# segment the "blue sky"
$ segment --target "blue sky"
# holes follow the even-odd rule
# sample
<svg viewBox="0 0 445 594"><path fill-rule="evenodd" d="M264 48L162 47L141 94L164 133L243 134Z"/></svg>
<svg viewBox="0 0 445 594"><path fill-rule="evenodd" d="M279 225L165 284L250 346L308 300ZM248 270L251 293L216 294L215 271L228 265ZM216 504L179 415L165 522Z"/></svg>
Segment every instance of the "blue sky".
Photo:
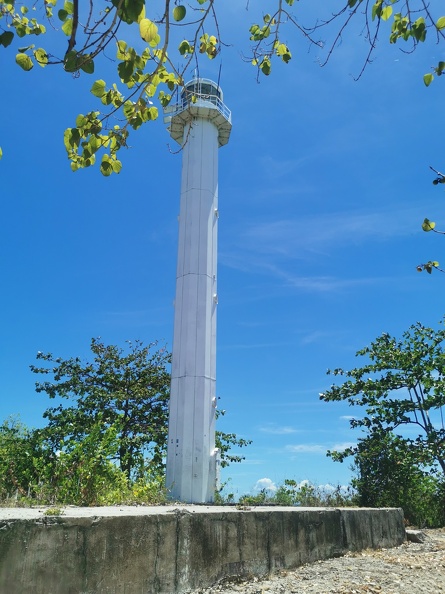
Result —
<svg viewBox="0 0 445 594"><path fill-rule="evenodd" d="M331 384L326 368L355 366L355 352L384 331L399 335L415 321L436 326L444 314L442 275L417 274L416 264L442 257L441 237L421 232L423 217L442 221L443 189L433 186L429 165L443 170L443 81L437 78L427 90L421 76L440 59L439 47L430 42L410 56L387 44L384 34L373 62L359 81L354 81L367 51L364 40L351 30L324 69L317 66L317 53L287 28L286 40L293 52L291 64L274 64L272 75L257 82L255 70L240 59L249 24L255 21L256 7L247 12L231 0L220 19L224 42L231 44L215 62L203 62L200 75L217 79L220 67L225 104L232 110L233 128L230 143L219 151L219 238L217 391L226 414L219 427L254 441L245 451L246 461L224 471L223 478L237 495L252 490L262 478L279 485L286 477L323 484L349 483L351 473L347 464L333 463L324 452L356 440L346 418L355 412L346 405L320 402L317 395ZM23 72L14 64L14 52L1 47L3 115L0 121L1 174L1 265L0 420L17 413L30 426L40 426L48 400L33 390L35 379L29 369L38 350L64 357L88 357L90 338L100 336L105 343L124 346L125 340L161 341L171 348L181 161L161 119L132 135L120 175L104 179L97 168L71 173L63 145L63 130L74 123L77 114L94 108L96 100L88 90L101 73L76 79L55 70Z"/></svg>

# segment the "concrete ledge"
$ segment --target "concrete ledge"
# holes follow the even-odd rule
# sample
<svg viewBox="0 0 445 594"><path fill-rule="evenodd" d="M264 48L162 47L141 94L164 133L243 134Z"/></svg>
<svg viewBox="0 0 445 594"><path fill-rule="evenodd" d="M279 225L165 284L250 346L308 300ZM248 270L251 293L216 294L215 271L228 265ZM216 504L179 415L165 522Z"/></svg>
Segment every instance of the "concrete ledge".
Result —
<svg viewBox="0 0 445 594"><path fill-rule="evenodd" d="M258 507L249 509L197 506L167 506L150 508L67 508L62 516L45 516L42 510L0 509L0 592L7 594L178 594L214 584L223 579L234 576L261 576L285 568L291 569L306 563L368 548L387 548L400 545L406 539L402 509L314 508Z"/></svg>

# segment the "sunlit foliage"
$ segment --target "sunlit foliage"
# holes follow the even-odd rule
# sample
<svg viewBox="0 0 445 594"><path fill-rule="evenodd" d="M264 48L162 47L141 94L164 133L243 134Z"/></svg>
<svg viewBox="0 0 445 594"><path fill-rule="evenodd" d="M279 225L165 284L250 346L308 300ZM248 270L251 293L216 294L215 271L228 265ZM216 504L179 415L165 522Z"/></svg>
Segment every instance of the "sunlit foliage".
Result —
<svg viewBox="0 0 445 594"><path fill-rule="evenodd" d="M223 0L158 0L145 4L144 0L91 0L87 5L75 0L39 0L35 2L0 0L0 46L4 52L3 59L14 59L20 69L28 72L37 66L48 71L50 66L59 66L72 76L88 75L94 77L90 88L94 98L91 110L72 119L74 124L65 131L64 140L66 151L73 171L94 165L98 160L103 176L121 172L120 150L127 146L130 133L159 117L160 110L169 104L184 84L184 78L191 70L198 71L201 58L213 60L220 54L226 44L232 43L230 26L221 31L220 18L226 9ZM445 34L445 15L435 14L430 4L423 0L337 0L333 3L320 2L315 22L306 22L305 0L268 0L269 12L260 11L255 4L246 0L238 6L245 24L247 49L240 48L245 61L254 65L260 75L270 75L276 60L289 64L298 35L321 53L320 64L326 63L354 22L358 23L369 45L359 77L370 60L383 31L390 44L408 42L408 52L428 38L441 42ZM445 71L445 61L440 61L423 77L426 86ZM106 82L104 73L114 62L115 74Z"/></svg>

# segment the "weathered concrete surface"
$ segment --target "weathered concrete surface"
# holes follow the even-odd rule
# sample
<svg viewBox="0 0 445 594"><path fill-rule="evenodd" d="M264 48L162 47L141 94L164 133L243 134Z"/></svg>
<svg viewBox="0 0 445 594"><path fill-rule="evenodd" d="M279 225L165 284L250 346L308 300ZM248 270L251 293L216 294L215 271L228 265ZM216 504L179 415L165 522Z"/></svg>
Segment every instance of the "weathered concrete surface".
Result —
<svg viewBox="0 0 445 594"><path fill-rule="evenodd" d="M398 546L406 539L402 513L400 509L268 508L260 507L241 510L235 508L194 506L165 507L66 508L63 516L44 516L43 510L0 509L0 594L176 594L211 585L224 578L237 575L264 575L282 568L293 568L305 563L340 555L352 550Z"/></svg>

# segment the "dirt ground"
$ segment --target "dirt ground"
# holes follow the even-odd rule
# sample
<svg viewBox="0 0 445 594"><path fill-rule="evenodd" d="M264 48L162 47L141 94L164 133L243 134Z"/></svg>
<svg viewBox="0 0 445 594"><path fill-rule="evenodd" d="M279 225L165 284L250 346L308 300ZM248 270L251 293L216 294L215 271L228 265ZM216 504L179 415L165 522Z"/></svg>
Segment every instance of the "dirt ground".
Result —
<svg viewBox="0 0 445 594"><path fill-rule="evenodd" d="M445 591L445 529L422 531L425 536L424 542L420 543L407 542L396 548L377 550L369 550L303 566L293 571L283 572L264 580L255 579L236 583L232 582L218 585L211 588L196 591L196 594L205 594L216 593L233 594L241 592L245 594L425 594L439 594Z"/></svg>

